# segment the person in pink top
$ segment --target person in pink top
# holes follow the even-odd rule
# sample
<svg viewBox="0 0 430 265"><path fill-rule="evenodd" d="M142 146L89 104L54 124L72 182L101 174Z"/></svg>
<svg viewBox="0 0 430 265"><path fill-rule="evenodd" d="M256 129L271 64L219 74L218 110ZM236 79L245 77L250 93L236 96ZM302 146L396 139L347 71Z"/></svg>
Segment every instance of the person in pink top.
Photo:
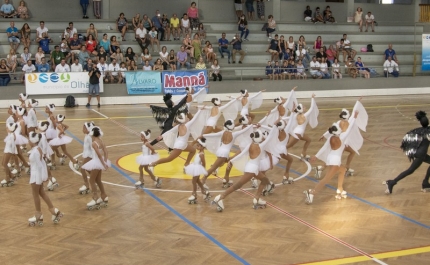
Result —
<svg viewBox="0 0 430 265"><path fill-rule="evenodd" d="M196 7L196 3L194 2L192 2L190 7L188 8L187 13L188 16L191 22L191 26L192 30L198 30L199 24L198 8Z"/></svg>
<svg viewBox="0 0 430 265"><path fill-rule="evenodd" d="M318 36L314 43L313 50L314 48L315 53L319 51L322 46L323 48L323 42L321 36Z"/></svg>

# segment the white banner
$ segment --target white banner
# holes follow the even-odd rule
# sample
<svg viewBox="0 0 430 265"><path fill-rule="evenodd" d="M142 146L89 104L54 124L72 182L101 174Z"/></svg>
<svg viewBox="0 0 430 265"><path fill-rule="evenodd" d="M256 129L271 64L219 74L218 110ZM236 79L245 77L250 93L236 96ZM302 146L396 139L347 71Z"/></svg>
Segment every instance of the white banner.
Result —
<svg viewBox="0 0 430 265"><path fill-rule="evenodd" d="M25 74L25 78L26 92L28 95L59 94L71 94L88 93L89 89L89 79L88 72L78 72L58 73L52 72L54 73L33 73ZM103 75L100 78L100 92L103 92Z"/></svg>

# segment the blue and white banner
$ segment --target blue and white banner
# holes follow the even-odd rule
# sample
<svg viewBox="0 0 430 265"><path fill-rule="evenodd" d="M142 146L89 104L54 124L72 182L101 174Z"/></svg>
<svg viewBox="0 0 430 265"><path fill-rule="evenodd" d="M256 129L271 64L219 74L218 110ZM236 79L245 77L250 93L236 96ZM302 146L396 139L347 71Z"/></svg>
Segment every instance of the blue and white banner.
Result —
<svg viewBox="0 0 430 265"><path fill-rule="evenodd" d="M430 34L422 34L422 71L430 71Z"/></svg>
<svg viewBox="0 0 430 265"><path fill-rule="evenodd" d="M163 93L170 93L173 95L182 95L186 94L185 87L193 87L196 92L197 92L208 85L208 81L207 70L203 69L203 70L176 71L163 71L162 75Z"/></svg>
<svg viewBox="0 0 430 265"><path fill-rule="evenodd" d="M89 87L89 77L87 72L78 72L56 73L55 72L51 73L29 73L25 74L25 79L26 93L30 95L65 94L88 93ZM103 92L103 75L100 78L100 92Z"/></svg>
<svg viewBox="0 0 430 265"><path fill-rule="evenodd" d="M161 81L160 72L156 71L142 71L140 72L125 72L126 81L126 85L128 94L132 95L143 94L161 94Z"/></svg>

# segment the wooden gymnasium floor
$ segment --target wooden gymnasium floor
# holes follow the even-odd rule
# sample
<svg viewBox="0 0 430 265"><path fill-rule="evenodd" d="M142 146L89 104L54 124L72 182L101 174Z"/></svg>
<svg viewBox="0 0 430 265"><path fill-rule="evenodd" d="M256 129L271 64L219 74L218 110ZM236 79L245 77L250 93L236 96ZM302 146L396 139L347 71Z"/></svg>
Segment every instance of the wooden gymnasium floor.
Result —
<svg viewBox="0 0 430 265"><path fill-rule="evenodd" d="M421 181L428 167L424 165L413 174L395 186L393 195L385 196L382 181L394 177L410 165L398 147L404 134L419 125L413 118L415 111L422 109L430 113L429 95L414 96L393 96L366 98L362 101L370 115L364 145L351 165L357 174L346 179L344 188L350 193L347 200L334 200L336 179L316 198L313 205L305 205L303 190L314 187L313 171L293 185L280 185L267 199L269 205L266 209L256 210L251 209L253 190L235 192L225 200L226 211L220 213L212 206L200 199L198 205L188 205L187 200L192 183L179 175L163 178L162 190L135 190L133 183L139 175L115 165L103 175L109 197L109 206L100 210L87 211L86 206L92 196L77 194L82 182L81 177L73 172L67 164L52 172L60 184L59 188L49 194L54 204L66 214L59 225L50 223L46 206L42 204L45 220L44 227L28 227L27 219L35 213L27 175L23 177L12 188L0 188L1 199L0 216L0 264L298 264L427 264L430 257L430 229L429 194L420 192ZM153 137L159 132L147 106L143 105L126 106L104 106L100 109L89 110L82 106L75 109L58 108L56 112L66 114L65 123L70 126L69 135L76 139L67 147L74 156L82 152L82 125L84 121L94 121L105 131L104 141L109 147L109 157L115 163L124 156L140 152L141 148L138 132L147 128L153 129ZM328 126L337 119L341 108L352 109L356 98L316 98L320 111L319 126L312 130L308 127L307 132L313 140L308 153L314 155L323 144L317 140ZM307 172L310 166L296 159L293 164L291 176L297 177ZM276 183L281 183L284 162L267 175ZM257 111L257 119L273 106L273 101L265 101L263 107ZM222 190L220 180L210 179L208 183L212 190ZM300 154L303 142L288 151L296 155ZM0 120L7 120L6 110L1 110ZM145 177L147 188L153 188L152 183ZM300 101L308 107L310 99ZM37 117L45 119L40 109ZM0 138L4 138L5 130L1 129ZM172 165L166 164L163 169L169 170ZM178 172L183 162L178 159ZM213 197L219 192L212 191Z"/></svg>

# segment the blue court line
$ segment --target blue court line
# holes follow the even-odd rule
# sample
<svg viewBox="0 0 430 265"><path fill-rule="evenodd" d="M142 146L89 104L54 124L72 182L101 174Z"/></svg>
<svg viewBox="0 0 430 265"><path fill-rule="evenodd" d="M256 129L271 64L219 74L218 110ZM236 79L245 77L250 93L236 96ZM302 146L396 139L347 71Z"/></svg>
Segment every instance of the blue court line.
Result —
<svg viewBox="0 0 430 265"><path fill-rule="evenodd" d="M149 195L158 202L186 223L203 235L219 247L241 263L247 265L251 264L245 260L229 249L216 239L206 232L201 228L192 222L184 216L178 212L166 203L153 193L151 191L143 189L145 193ZM128 175L116 166L112 164L112 168L114 169L133 184L135 183L135 180ZM82 145L84 143L72 133L69 131L67 131L68 134Z"/></svg>

